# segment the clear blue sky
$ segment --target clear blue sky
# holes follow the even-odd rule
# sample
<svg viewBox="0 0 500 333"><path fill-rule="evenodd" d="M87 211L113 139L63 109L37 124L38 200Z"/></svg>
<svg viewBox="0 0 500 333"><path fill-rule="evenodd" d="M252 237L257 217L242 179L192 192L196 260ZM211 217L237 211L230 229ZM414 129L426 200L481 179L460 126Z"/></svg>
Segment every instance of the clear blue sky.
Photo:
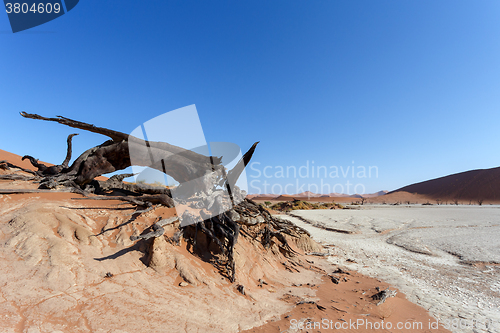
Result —
<svg viewBox="0 0 500 333"><path fill-rule="evenodd" d="M82 0L72 11L55 20L24 32L12 34L6 14L0 14L0 107L1 117L0 148L22 155L29 154L48 162L59 163L64 159L66 135L75 131L60 125L25 119L18 114L22 111L50 116L61 115L126 132L162 113L196 103L207 141L232 141L247 150L254 141L261 141L254 156L254 169L274 174L282 167L317 166L338 167L339 178L323 177L323 184L361 183L366 192L395 189L414 182L472 169L500 166L500 1L255 1L110 1ZM254 180L252 192L264 191L262 182L277 185L295 184L320 183L322 177L256 178L258 171L248 169L248 181ZM378 167L378 178L343 177L340 169L353 166ZM74 139L77 154L106 140L103 136L78 132L82 134Z"/></svg>

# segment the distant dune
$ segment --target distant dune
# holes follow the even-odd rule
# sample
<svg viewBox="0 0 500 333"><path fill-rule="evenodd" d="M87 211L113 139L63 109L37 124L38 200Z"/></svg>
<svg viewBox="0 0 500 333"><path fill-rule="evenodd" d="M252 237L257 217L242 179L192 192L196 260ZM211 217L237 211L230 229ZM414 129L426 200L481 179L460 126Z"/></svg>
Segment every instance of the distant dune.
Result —
<svg viewBox="0 0 500 333"><path fill-rule="evenodd" d="M387 194L389 192L384 190L385 191L380 191L375 193L369 194L363 194L362 197L367 198L372 198L382 196Z"/></svg>
<svg viewBox="0 0 500 333"><path fill-rule="evenodd" d="M434 203L441 201L445 203L455 202L464 204L481 202L488 203L500 203L500 167L495 168L472 170L425 181L409 185L390 192L384 191L368 194L355 194L351 195L339 193L321 194L313 193L308 191L292 195L262 194L264 195L248 195L255 200L280 201L291 201L297 199L321 202L345 202L356 201L362 198L368 199L367 203L425 203L429 202Z"/></svg>
<svg viewBox="0 0 500 333"><path fill-rule="evenodd" d="M261 201L265 200L270 201L292 201L296 199L300 200L304 200L322 202L350 202L354 199L369 198L376 198L384 195L388 193L388 191L380 191L375 193L367 194L355 194L351 195L347 194L339 193L319 194L308 191L300 193L291 195L265 194L251 194L247 196L248 198Z"/></svg>
<svg viewBox="0 0 500 333"><path fill-rule="evenodd" d="M304 191L306 192L299 193L292 196L297 197L305 197L309 198L314 197L321 197L322 195L323 194L318 194L308 191Z"/></svg>
<svg viewBox="0 0 500 333"><path fill-rule="evenodd" d="M426 196L433 199L468 201L470 200L474 201L481 200L492 202L500 201L500 167L497 168L473 170L450 175L409 185L396 190L389 193L388 195L399 192L406 192Z"/></svg>

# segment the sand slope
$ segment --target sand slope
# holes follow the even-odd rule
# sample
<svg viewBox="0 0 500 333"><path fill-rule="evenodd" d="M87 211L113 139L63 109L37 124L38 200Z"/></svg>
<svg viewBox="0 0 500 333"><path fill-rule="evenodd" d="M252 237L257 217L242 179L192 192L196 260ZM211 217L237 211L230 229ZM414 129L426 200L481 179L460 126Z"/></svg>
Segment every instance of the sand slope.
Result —
<svg viewBox="0 0 500 333"><path fill-rule="evenodd" d="M178 226L165 227L165 236L133 243L129 236L140 234L160 218L168 218L175 214L175 209L162 207L139 215L132 215L135 207L116 201L79 200L80 196L72 193L49 193L0 194L0 312L0 332L236 332L265 324L261 329L266 332L275 331L277 322L288 323L288 331L292 332L287 315L302 320L304 311L313 318L320 318L326 313L318 307L309 308L311 303L296 306L298 301L339 302L343 309L359 306L364 312L348 315L354 318L380 318L383 308L377 308L370 296L376 292L375 287L385 287L378 281L357 275L341 289L347 297L339 296L332 287L333 283L326 277L336 269L322 258L304 255L305 252L318 252L323 250L308 237L288 237L289 246L300 255L289 258L275 244L266 249L247 237L240 236L235 248L236 283L229 283L207 259L194 254L190 245L182 241L179 247L168 241ZM382 317L403 318L426 321L431 319L426 312L410 303L400 294L397 298L389 299L385 307L391 311L382 313ZM34 188L36 184L24 181L0 180L0 188ZM19 164L19 156L2 153L3 157L12 158L11 163ZM365 290L366 297L356 298L358 290ZM207 240L199 236L197 242L201 244ZM2 172L19 173L13 168ZM237 288L244 285L244 296ZM347 318L341 311L339 321Z"/></svg>
<svg viewBox="0 0 500 333"><path fill-rule="evenodd" d="M24 161L21 160L21 156L5 151L0 149L0 161L6 160L13 164L23 168L26 169L32 170L34 171L35 169L28 160L24 160ZM52 164L41 162L47 165L52 165Z"/></svg>
<svg viewBox="0 0 500 333"><path fill-rule="evenodd" d="M406 186L391 192L392 193L403 191L428 196L432 198L467 200L471 200L475 201L479 199L496 202L500 201L500 167L497 168L473 170L450 175Z"/></svg>
<svg viewBox="0 0 500 333"><path fill-rule="evenodd" d="M253 259L260 261L250 244L240 241L237 248L237 263L241 276L238 281L246 286L246 296L241 295L233 284L221 278L214 267L189 253L184 245L174 246L161 237L153 241L134 244L129 240L130 234L137 234L153 223L157 215L166 217L174 213L169 209L160 209L132 221L124 214L132 211L130 206L118 211L114 206L103 207L103 202L74 202L69 194L64 193L54 199L53 194L33 195L0 195L1 210L0 215L0 271L0 312L6 320L0 320L0 332L13 331L50 332L57 330L68 332L106 332L110 329L126 332L179 332L183 331L232 332L258 325L290 309L291 305L278 300L279 294L249 283L257 277L266 281L269 288L280 289L283 283L290 284L295 280L305 283L316 279L316 273L304 271L299 277L284 270L271 253L259 266L246 261ZM178 284L183 281L189 282L185 288Z"/></svg>

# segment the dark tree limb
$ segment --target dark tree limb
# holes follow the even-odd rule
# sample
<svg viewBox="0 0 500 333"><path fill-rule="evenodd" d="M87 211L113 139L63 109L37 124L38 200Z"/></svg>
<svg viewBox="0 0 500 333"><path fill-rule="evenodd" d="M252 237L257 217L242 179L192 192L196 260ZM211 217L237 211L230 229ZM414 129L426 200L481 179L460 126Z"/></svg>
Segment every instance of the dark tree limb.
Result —
<svg viewBox="0 0 500 333"><path fill-rule="evenodd" d="M122 132L111 130L106 128L98 127L94 125L60 116L56 118L48 118L35 114L31 114L24 112L19 113L25 118L42 120L46 121L57 122L64 125L80 129L107 136L112 139L113 142L130 141L134 143L153 148L163 150L172 154L178 154L199 163L211 163L207 158L207 157L185 149L167 143L161 142L146 141ZM213 157L212 163L215 165L219 165L222 160L218 157Z"/></svg>
<svg viewBox="0 0 500 333"><path fill-rule="evenodd" d="M384 303L387 299L387 298L394 297L397 295L397 291L395 290L391 290L388 288L387 288L384 290L380 291L378 287L377 286L377 290L379 290L379 292L373 295L371 299L380 301L376 304L378 306Z"/></svg>
<svg viewBox="0 0 500 333"><path fill-rule="evenodd" d="M171 190L167 188L158 188L137 184L124 183L123 179L132 175L116 175L105 181L95 180L98 176L124 169L130 166L146 166L160 171L172 177L181 184L175 188L177 198L182 193L181 202L198 209L206 209L211 212L199 222L199 216L190 216L188 211L181 217L183 222L191 220L195 224L180 228L171 241L178 243L181 236L189 240L195 249L198 232L205 234L209 242L217 245L223 255L216 262L223 267L230 281L235 281L234 250L240 236L255 234L253 240L258 242L257 236L262 235L260 241L266 248L275 243L289 256L298 254L288 244L284 233L294 237L302 231L275 219L264 209L251 200L245 200L234 208L233 214L226 214L228 204L225 193L229 194L231 199L241 199L240 189L234 185L253 156L258 142L254 143L238 162L234 168L226 173L221 157L206 156L163 142L148 141L116 131L63 117L49 118L23 112L20 114L26 118L53 122L107 136L109 140L98 146L89 149L82 154L69 166L71 155L71 140L74 135L68 137L68 154L60 166L47 167L30 156L26 156L38 170L37 174L44 176L39 187L56 188L63 186L70 187L72 191L88 191L93 189L95 194L103 194L115 190L120 190L129 194L122 196L100 196L78 199L103 200L119 200L143 208L134 212L136 214L152 210L156 204L174 208ZM255 229L244 227L238 222L238 214L254 219L258 217L261 224L264 220L265 228ZM163 224L155 222L151 232L133 239L156 237L164 234Z"/></svg>
<svg viewBox="0 0 500 333"><path fill-rule="evenodd" d="M213 172L220 174L224 168L221 164L221 157L206 156L163 142L146 141L123 133L63 117L52 118L21 112L22 116L26 118L57 122L64 125L108 136L113 140L84 152L67 170L58 171L72 175L75 182L79 185L89 184L95 177L120 170L132 165L147 166L165 173L182 183L196 179L200 179L197 185L203 191L209 192L213 186L212 179L204 176ZM241 161L228 174L230 184L235 184L244 167L251 159L257 143L244 155ZM129 152L134 151L133 162ZM43 170L44 175L50 172ZM37 161L33 159L35 163L39 166Z"/></svg>
<svg viewBox="0 0 500 333"><path fill-rule="evenodd" d="M70 134L67 139L67 154L65 159L62 163L61 166L63 169L67 168L71 159L72 153L72 138L79 134L74 133L76 134Z"/></svg>
<svg viewBox="0 0 500 333"><path fill-rule="evenodd" d="M44 193L63 192L69 192L73 193L82 194L79 192L75 190L77 189L71 188L65 188L56 190L42 189L0 189L0 194L14 194L35 193Z"/></svg>
<svg viewBox="0 0 500 333"><path fill-rule="evenodd" d="M23 160L28 159L33 166L38 169L38 172L42 172L42 173L47 170L48 167L43 164L39 163L38 164L38 159L35 159L34 157L27 155L26 155L22 157L22 161L25 161Z"/></svg>
<svg viewBox="0 0 500 333"><path fill-rule="evenodd" d="M96 176L124 169L132 165L145 166L158 170L171 176L181 184L196 179L198 183L195 188L208 193L214 185L211 181L211 177L204 177L213 172L220 172L222 168L220 157L209 157L163 142L146 141L123 133L62 117L54 118L48 118L33 114L22 112L21 115L26 118L57 122L72 127L86 130L108 136L111 140L82 154L68 170L62 170L66 174L70 175L77 185L85 185L91 182ZM130 151L134 152L133 161L131 161ZM42 173L47 174L46 169Z"/></svg>
<svg viewBox="0 0 500 333"><path fill-rule="evenodd" d="M61 116L57 116L57 118L49 118L45 117L35 114L31 114L24 112L19 113L25 118L42 120L47 121L57 122L61 124L80 129L108 136L114 141L120 141L125 140L128 136L127 134L111 130L104 128L97 127L93 125L82 122L69 119Z"/></svg>
<svg viewBox="0 0 500 333"><path fill-rule="evenodd" d="M38 177L32 177L16 174L9 174L7 175L0 175L0 179L3 180L16 180L27 181L31 181L39 179Z"/></svg>
<svg viewBox="0 0 500 333"><path fill-rule="evenodd" d="M39 176L50 175L56 175L60 174L63 170L67 168L72 155L72 138L79 134L70 134L67 139L67 154L65 159L61 165L55 165L49 167L43 164L38 162L38 160L31 156L27 155L23 156L22 160L28 159L33 166L39 170L36 172Z"/></svg>
<svg viewBox="0 0 500 333"><path fill-rule="evenodd" d="M230 184L230 186L234 186L244 169L251 159L256 148L259 142L255 142L252 146L243 156L233 169L228 172L227 175L226 179L226 183ZM224 184L220 184L221 186Z"/></svg>
<svg viewBox="0 0 500 333"><path fill-rule="evenodd" d="M149 207L154 204L158 205L159 204L166 207L174 207L174 203L171 197L167 195L163 194L156 195L152 195L132 196L97 196L85 198L73 198L79 200L116 200L128 202L137 206L145 207Z"/></svg>
<svg viewBox="0 0 500 333"><path fill-rule="evenodd" d="M33 175L36 175L36 172L32 170L23 168L13 164L5 160L1 161L0 162L0 169L9 170L12 168L18 169L24 172L29 173Z"/></svg>
<svg viewBox="0 0 500 333"><path fill-rule="evenodd" d="M178 217L174 217L166 219L162 219L155 223L152 227L153 231L150 232L143 235L136 236L132 236L129 238L133 241L140 239L142 239L146 240L150 238L157 237L159 237L163 235L165 231L163 227L166 225L168 225L178 221Z"/></svg>

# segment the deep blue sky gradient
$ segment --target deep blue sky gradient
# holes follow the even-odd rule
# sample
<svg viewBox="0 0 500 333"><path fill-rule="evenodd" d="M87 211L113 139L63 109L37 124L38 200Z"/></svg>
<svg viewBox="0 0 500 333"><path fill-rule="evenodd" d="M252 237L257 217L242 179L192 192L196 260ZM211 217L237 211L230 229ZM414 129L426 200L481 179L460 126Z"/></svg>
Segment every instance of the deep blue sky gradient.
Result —
<svg viewBox="0 0 500 333"><path fill-rule="evenodd" d="M64 159L66 135L76 131L61 125L25 119L19 115L20 110L50 116L61 115L128 133L143 122L168 111L195 103L208 141L232 141L247 150L255 140L261 142L254 156L255 168L306 165L307 161L318 166L378 166L378 178L350 180L364 185L367 192L390 190L412 183L457 172L500 166L500 2L496 1L258 1L108 1L86 0L80 2L72 11L55 20L24 32L11 34L7 14L0 14L0 148L22 155L29 154L48 162L59 163ZM77 131L82 134L74 139L75 155L104 141L106 137ZM271 184L295 183L295 179L268 179ZM342 178L322 180L331 183L346 183ZM319 182L320 178L309 178L300 182ZM248 170L249 181L257 172Z"/></svg>

